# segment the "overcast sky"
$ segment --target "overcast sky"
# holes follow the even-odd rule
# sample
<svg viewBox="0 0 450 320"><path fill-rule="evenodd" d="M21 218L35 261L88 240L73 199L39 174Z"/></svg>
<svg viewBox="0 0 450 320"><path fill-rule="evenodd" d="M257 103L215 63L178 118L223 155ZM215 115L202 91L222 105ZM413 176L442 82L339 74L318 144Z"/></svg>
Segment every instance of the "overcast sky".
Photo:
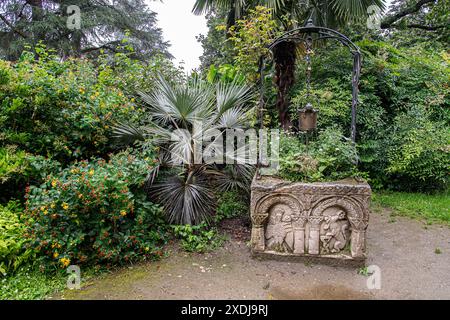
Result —
<svg viewBox="0 0 450 320"><path fill-rule="evenodd" d="M168 49L174 57L176 63L184 62L185 70L188 72L200 65L199 57L203 52L202 45L196 41L196 36L207 33L206 20L204 16L197 16L192 13L192 10L195 0L163 0L163 3L159 0L155 1L149 0L145 0L148 2L150 9L158 13L158 25L163 31L164 40L169 41L172 46ZM387 4L391 4L392 0L386 0Z"/></svg>
<svg viewBox="0 0 450 320"><path fill-rule="evenodd" d="M196 36L207 33L206 20L204 16L197 16L191 13L195 0L162 0L164 2L147 0L149 4L150 9L158 13L158 25L163 31L164 40L169 41L171 45L169 49L170 53L175 57L175 62L178 63L184 61L186 72L198 67L200 63L199 58L203 52L202 45L196 41Z"/></svg>

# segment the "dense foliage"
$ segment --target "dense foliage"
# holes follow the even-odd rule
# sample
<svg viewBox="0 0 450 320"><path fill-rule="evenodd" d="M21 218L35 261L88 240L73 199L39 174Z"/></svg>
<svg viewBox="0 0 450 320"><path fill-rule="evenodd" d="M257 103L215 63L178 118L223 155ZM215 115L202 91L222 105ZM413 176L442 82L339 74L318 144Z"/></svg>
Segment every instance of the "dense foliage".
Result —
<svg viewBox="0 0 450 320"><path fill-rule="evenodd" d="M132 64L127 57L118 55L113 70L110 64L104 63L98 69L92 62L82 59L69 59L62 62L50 51L38 46L39 57L36 61L32 52L24 52L19 62L15 64L0 62L1 87L0 96L1 105L0 114L0 125L2 129L0 140L3 144L16 145L29 152L53 157L66 163L74 159L84 159L94 156L102 156L112 150L108 138L115 123L127 120L137 120L142 109L135 103L134 99L126 95L127 90L133 89L146 76L144 67L136 63ZM128 69L126 74L121 72L125 64ZM140 72L139 78L133 72Z"/></svg>
<svg viewBox="0 0 450 320"><path fill-rule="evenodd" d="M238 20L235 25L231 27L228 31L230 35L229 39L232 43L234 49L235 63L241 73L245 74L249 82L256 82L259 78L259 62L261 56L267 56L269 52L268 46L276 36L276 22L272 17L272 13L270 9L258 5L255 9L249 11L248 15L245 20Z"/></svg>
<svg viewBox="0 0 450 320"><path fill-rule="evenodd" d="M280 176L289 180L309 182L322 181L332 181L358 175L357 165L358 158L355 145L347 138L345 138L339 130L334 128L330 128L319 133L318 137L312 141L306 144L305 140L309 138L295 135L283 135L280 144Z"/></svg>
<svg viewBox="0 0 450 320"><path fill-rule="evenodd" d="M5 275L16 270L25 263L32 263L35 257L35 253L33 249L26 249L25 245L29 241L25 238L26 226L22 216L21 215L22 210L17 202L10 201L6 206L0 206L0 275Z"/></svg>
<svg viewBox="0 0 450 320"><path fill-rule="evenodd" d="M363 54L363 59L357 120L357 145L359 157L359 170L367 173L372 187L428 191L447 188L449 180L449 107L449 57L440 44L448 33L442 22L448 14L443 13L448 5L446 1L425 1L417 6L411 1L396 1L391 14L384 16L380 27L391 30L384 39L380 31L373 31L358 23L352 26L346 26L344 33L351 34L352 39L357 40ZM351 76L352 60L346 48L329 41L315 48L312 58L313 97L312 102L319 111L319 131L336 126L349 137L351 97ZM279 112L280 90L276 93L272 82L281 81L275 51L274 66L268 66L264 80L266 105L262 119L264 126L275 127L282 119L291 119L290 125L296 126L298 109L305 107L306 101L304 50L300 46L295 53L297 64L292 75L284 80L286 85L295 77L295 83L282 94L284 101L290 101L288 110L289 116ZM260 41L270 41L277 33L277 29L262 10L256 10L243 6L246 14L245 19L235 19L233 26L229 27L231 37L223 42L233 41L233 58L239 70L252 70L252 79L257 78L257 57L252 53L254 48L264 49ZM227 2L208 1L210 7L224 9ZM285 29L290 27L282 22L290 17L274 15ZM210 37L220 42L220 34L212 33ZM256 27L263 21L270 21L261 28ZM217 60L214 70L222 69ZM264 37L254 37L263 31ZM276 12L284 9L271 7ZM413 38L419 32L421 37ZM338 21L328 21L332 25Z"/></svg>
<svg viewBox="0 0 450 320"><path fill-rule="evenodd" d="M368 172L374 187L386 187L407 190L423 190L444 189L448 186L449 178L448 172L450 157L448 149L450 134L448 127L450 122L449 103L449 66L448 54L444 52L429 52L420 47L398 49L386 43L365 40L358 43L364 55L360 89L360 104L358 108L357 126L358 134L357 138L361 170ZM333 46L325 51L318 49L313 59L313 93L319 112L319 130L336 125L348 136L350 127L350 118L351 94L350 79L351 61L346 50ZM295 118L296 109L306 104L303 84L305 71L304 65L300 64L297 71L299 81L292 91L293 99L292 113ZM347 61L337 65L336 61Z"/></svg>
<svg viewBox="0 0 450 320"><path fill-rule="evenodd" d="M27 236L31 242L31 247L42 253L46 261L53 264L66 267L70 264L81 264L89 262L100 263L115 263L128 262L161 254L159 248L165 238L164 233L162 212L159 207L147 201L138 188L142 188L145 178L153 163L151 155L145 159L135 156L127 151L113 156L109 162L100 159L75 163L55 175L50 174L41 186L32 186L26 196L27 199L25 213L32 218L33 222L28 224Z"/></svg>
<svg viewBox="0 0 450 320"><path fill-rule="evenodd" d="M250 0L197 0L193 12L207 12L208 34L197 37L204 47L200 70L188 76L170 61L153 13L142 0L121 1L112 7L110 1L71 1L81 7L84 18L81 29L72 30L65 27L67 1L33 0L7 0L0 4L0 76L0 276L0 297L39 298L61 286L63 270L73 263L87 268L116 265L163 256L164 246L171 232L185 251L202 252L216 248L224 239L219 226L223 219L248 217L250 192L249 187L255 171L252 165L223 164L222 154L214 149L228 129L282 128L279 175L286 180L309 182L337 180L351 177L367 179L372 188L390 189L379 194L378 202L408 216L424 216L430 221L448 222L448 193L450 165L450 57L446 46L449 38L448 17L449 0L395 0L391 12L383 16L379 30L369 30L366 25L367 7L372 4L382 5L382 0L316 0L312 1ZM281 33L303 25L308 17L316 24L335 28L347 35L360 47L363 58L359 89L356 144L350 141L352 56L338 43L323 41L313 49L311 94L307 100L305 48L291 43L282 43L269 52L267 45ZM317 130L307 133L297 132L298 112L308 101L319 111ZM260 85L264 92L265 108L259 111L256 90ZM392 192L393 190L443 193L431 196ZM264 79L259 72L261 54L273 58L265 62Z"/></svg>
<svg viewBox="0 0 450 320"><path fill-rule="evenodd" d="M244 216L249 213L248 203L248 197L237 191L230 190L232 191L222 192L218 197L215 221L219 222L224 219L234 218L235 217Z"/></svg>
<svg viewBox="0 0 450 320"><path fill-rule="evenodd" d="M218 233L217 228L211 228L207 223L203 222L203 223L196 225L174 225L173 227L174 235L178 238L183 249L189 252L199 252L201 253L215 248L221 244L223 239Z"/></svg>
<svg viewBox="0 0 450 320"><path fill-rule="evenodd" d="M49 47L56 49L61 56L97 56L102 49L112 55L121 50L120 42L127 32L136 50L135 57L148 59L156 54L161 53L169 56L167 51L168 43L163 41L161 30L156 26L157 18L156 13L151 11L143 0L124 0L118 1L100 0L4 0L0 4L0 58L11 60L16 60L26 45L36 45L40 40Z"/></svg>

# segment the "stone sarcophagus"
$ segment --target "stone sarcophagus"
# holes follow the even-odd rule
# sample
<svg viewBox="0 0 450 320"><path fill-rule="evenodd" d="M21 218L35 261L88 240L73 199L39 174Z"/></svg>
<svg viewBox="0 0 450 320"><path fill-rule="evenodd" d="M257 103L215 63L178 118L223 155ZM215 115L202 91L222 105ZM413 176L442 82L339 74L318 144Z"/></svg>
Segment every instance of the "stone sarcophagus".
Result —
<svg viewBox="0 0 450 320"><path fill-rule="evenodd" d="M259 256L263 255L274 256L296 256L317 257L351 261L365 261L365 252L366 230L368 225L371 188L367 183L349 179L337 182L317 183L294 183L268 176L263 176L252 181L251 212L252 227L251 240L252 253Z"/></svg>

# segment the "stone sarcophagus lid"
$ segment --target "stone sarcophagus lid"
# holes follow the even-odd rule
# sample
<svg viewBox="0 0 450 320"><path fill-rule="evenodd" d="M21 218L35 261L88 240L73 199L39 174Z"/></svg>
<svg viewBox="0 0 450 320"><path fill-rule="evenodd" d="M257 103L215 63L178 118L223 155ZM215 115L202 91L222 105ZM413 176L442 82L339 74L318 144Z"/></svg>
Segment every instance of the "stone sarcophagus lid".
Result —
<svg viewBox="0 0 450 320"><path fill-rule="evenodd" d="M293 256L316 257L350 261L364 261L366 256L365 252L366 230L368 225L371 188L367 183L349 179L336 182L316 183L304 183L290 182L269 176L263 176L252 181L251 212L252 227L251 242L252 253L256 256Z"/></svg>

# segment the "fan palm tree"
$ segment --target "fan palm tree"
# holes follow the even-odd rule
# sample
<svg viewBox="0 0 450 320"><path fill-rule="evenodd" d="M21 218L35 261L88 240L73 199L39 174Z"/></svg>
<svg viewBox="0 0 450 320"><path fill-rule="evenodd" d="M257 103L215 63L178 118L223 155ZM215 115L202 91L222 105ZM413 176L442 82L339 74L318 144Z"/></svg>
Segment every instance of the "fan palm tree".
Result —
<svg viewBox="0 0 450 320"><path fill-rule="evenodd" d="M368 7L372 5L376 5L383 9L385 0L197 0L194 6L193 12L198 14L212 9L229 10L227 25L233 25L236 19L245 14L245 11L258 5L263 5L273 9L274 16L285 31L291 30L297 27L304 25L309 18L313 19L314 24L320 26L335 28L346 25L349 21L356 21L368 16L367 11ZM294 75L296 59L297 60L295 43L286 42L282 42L273 49L276 75L277 97L276 106L278 110L280 123L283 128L287 129L291 126L288 109L289 105L288 93L294 82Z"/></svg>
<svg viewBox="0 0 450 320"><path fill-rule="evenodd" d="M224 190L248 186L253 174L246 165L237 165L231 172L239 172L237 180L235 175L227 175L227 170L220 170L220 165L204 163L198 156L205 148L202 142L202 137L217 138L227 129L242 129L248 121L249 110L248 105L252 95L250 88L237 82L213 84L197 79L182 85L172 85L160 78L152 93L137 92L148 107L149 123L141 127L122 124L116 127L114 135L128 143L142 141L143 147L149 142L160 147L159 161L150 172L148 178L148 187L149 195L164 207L169 222L179 224L198 224L205 220L214 212L214 189Z"/></svg>

